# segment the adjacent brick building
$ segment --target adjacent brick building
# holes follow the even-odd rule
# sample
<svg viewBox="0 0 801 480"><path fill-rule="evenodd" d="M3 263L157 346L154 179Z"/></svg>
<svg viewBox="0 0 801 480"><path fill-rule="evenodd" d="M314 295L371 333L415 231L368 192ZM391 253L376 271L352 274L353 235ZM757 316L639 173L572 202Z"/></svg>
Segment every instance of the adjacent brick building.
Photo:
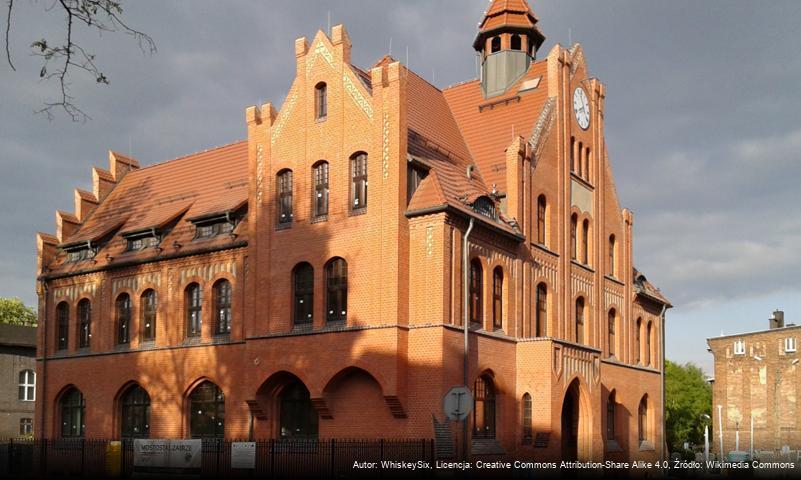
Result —
<svg viewBox="0 0 801 480"><path fill-rule="evenodd" d="M794 325L784 325L784 312L776 311L769 322L769 329L707 339L709 348L714 357L713 410L714 451L727 453L736 450L739 436L739 450L750 452L753 443L754 454L766 458L762 452L777 453L801 450L801 410L799 406L798 392L801 385L801 369L796 345L801 336L801 327ZM753 420L753 439L750 433Z"/></svg>
<svg viewBox="0 0 801 480"><path fill-rule="evenodd" d="M488 8L473 46L483 62L481 78L440 90L389 56L365 70L351 64L351 41L343 25L295 42L296 76L279 111L273 103L245 109L246 140L144 168L134 159L111 152L109 170L93 169L93 192L75 191L75 213L57 212L56 236L39 234L41 415L43 436L258 437L445 437L462 431L444 418L441 399L451 386L463 384L463 321L469 324L468 384L477 397L469 428L473 451L545 459L658 458L662 448L662 373L664 313L670 303L632 266L632 213L619 206L604 139L605 86L589 75L581 45L538 52L544 39L525 0L495 0Z"/></svg>
<svg viewBox="0 0 801 480"><path fill-rule="evenodd" d="M0 439L29 437L33 434L34 422L34 403L36 396L35 374L36 362L36 326L16 325L0 323Z"/></svg>

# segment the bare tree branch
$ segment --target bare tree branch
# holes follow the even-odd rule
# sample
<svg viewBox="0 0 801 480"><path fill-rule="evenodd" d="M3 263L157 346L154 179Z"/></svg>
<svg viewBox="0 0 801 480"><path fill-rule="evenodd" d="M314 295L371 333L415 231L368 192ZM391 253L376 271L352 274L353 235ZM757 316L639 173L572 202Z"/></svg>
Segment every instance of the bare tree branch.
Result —
<svg viewBox="0 0 801 480"><path fill-rule="evenodd" d="M12 62L10 48L10 44L9 37L10 39L11 21L13 5L14 0L8 0L8 9L6 26L5 37L5 45L7 60L12 70L16 71L16 69Z"/></svg>
<svg viewBox="0 0 801 480"><path fill-rule="evenodd" d="M74 98L70 93L70 74L74 71L82 71L92 76L97 84L110 84L107 76L100 70L95 62L95 55L88 52L74 40L75 27L82 26L102 32L121 32L136 39L141 51L152 55L157 52L155 43L150 36L129 26L121 17L123 10L120 0L55 0L45 11L50 11L56 9L63 12L66 17L66 34L63 44L52 45L44 38L31 44L35 55L44 59L39 77L45 81L56 79L58 83L59 97L57 101L45 103L43 107L35 112L46 114L49 119L54 119L54 110L61 109L74 121L85 121L91 118L74 104ZM8 41L11 22L11 8L14 0L9 0L9 17L7 23L6 42L8 63L13 68Z"/></svg>

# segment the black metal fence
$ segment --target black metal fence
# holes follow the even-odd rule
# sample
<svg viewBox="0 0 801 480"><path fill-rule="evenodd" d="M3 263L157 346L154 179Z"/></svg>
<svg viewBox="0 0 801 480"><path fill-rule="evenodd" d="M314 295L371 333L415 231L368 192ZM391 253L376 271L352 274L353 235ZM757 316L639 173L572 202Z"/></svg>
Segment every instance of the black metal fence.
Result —
<svg viewBox="0 0 801 480"><path fill-rule="evenodd" d="M412 473L418 476L432 470L413 470L399 468L404 461L406 466L420 462L434 463L435 447L433 439L368 439L256 440L256 469L244 470L231 468L231 444L238 440L203 439L200 476L245 477L255 475L262 478L312 477L323 478L396 477ZM106 453L111 441L98 439L59 439L55 440L10 440L0 443L0 476L60 476L101 477L119 469L121 477L130 477L134 472L134 446L132 440L122 440L118 466L113 465L115 457Z"/></svg>

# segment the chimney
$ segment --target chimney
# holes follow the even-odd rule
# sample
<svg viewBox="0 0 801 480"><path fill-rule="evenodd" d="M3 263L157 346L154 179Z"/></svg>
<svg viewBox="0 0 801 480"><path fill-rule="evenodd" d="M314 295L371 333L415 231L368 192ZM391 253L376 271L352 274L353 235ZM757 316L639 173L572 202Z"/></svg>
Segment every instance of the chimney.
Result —
<svg viewBox="0 0 801 480"><path fill-rule="evenodd" d="M784 326L784 312L779 310L773 311L773 317L769 321L770 329L783 328Z"/></svg>

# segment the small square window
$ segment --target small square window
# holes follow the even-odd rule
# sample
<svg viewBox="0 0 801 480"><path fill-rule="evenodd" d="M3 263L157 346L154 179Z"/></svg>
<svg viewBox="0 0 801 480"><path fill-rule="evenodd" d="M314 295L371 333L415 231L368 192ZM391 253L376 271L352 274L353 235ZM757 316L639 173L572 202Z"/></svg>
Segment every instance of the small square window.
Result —
<svg viewBox="0 0 801 480"><path fill-rule="evenodd" d="M741 340L738 340L734 342L734 354L737 355L744 355L745 353L745 342Z"/></svg>

